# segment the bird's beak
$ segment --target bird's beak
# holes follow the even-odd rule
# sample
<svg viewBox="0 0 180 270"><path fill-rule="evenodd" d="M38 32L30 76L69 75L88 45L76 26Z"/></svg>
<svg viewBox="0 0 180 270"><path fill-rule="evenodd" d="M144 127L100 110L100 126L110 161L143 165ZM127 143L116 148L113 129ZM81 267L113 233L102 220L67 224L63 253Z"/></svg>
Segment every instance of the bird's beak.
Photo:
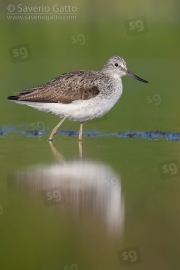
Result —
<svg viewBox="0 0 180 270"><path fill-rule="evenodd" d="M149 82L139 77L127 70L126 72L126 76L127 75L135 79L145 83L147 83Z"/></svg>

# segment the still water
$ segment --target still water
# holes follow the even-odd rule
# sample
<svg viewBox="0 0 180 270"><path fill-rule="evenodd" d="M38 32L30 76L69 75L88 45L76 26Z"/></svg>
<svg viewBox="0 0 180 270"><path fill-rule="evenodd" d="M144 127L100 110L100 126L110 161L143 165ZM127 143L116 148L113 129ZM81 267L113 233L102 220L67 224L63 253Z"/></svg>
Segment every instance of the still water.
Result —
<svg viewBox="0 0 180 270"><path fill-rule="evenodd" d="M44 269L66 270L97 269L144 269L170 269L170 265L176 267L179 263L179 227L180 223L179 214L179 194L180 190L179 179L178 142L167 141L163 139L153 140L134 138L103 137L95 138L85 136L81 145L77 141L77 137L69 137L65 135L56 135L54 143L49 143L46 135L30 137L11 133L1 138L1 181L0 214L1 269Z"/></svg>

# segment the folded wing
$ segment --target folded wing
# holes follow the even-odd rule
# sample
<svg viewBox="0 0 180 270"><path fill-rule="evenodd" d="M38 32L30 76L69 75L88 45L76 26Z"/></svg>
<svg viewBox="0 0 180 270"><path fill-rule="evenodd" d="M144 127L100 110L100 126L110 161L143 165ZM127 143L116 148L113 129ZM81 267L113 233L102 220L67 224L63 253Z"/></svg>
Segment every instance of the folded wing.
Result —
<svg viewBox="0 0 180 270"><path fill-rule="evenodd" d="M61 103L66 104L70 103L75 100L84 100L92 98L98 95L100 91L99 90L96 84L96 77L94 72L88 71L73 71L71 72L65 73L45 84L39 86L18 91L14 96L9 96L8 99L10 100L27 101L31 102L56 103Z"/></svg>

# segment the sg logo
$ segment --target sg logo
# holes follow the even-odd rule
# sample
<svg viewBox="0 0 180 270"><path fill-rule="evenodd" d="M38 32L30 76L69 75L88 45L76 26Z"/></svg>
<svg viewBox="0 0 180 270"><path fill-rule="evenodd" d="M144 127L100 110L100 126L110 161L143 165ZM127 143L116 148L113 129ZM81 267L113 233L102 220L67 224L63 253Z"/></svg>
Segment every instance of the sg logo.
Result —
<svg viewBox="0 0 180 270"><path fill-rule="evenodd" d="M40 130L38 131L42 132L46 129L45 128L44 122L40 121L36 122L38 123L31 123L31 126L32 130Z"/></svg>
<svg viewBox="0 0 180 270"><path fill-rule="evenodd" d="M179 176L180 172L180 164L179 160L172 160L172 161L160 163L158 166L159 166L159 171L162 179L167 179Z"/></svg>
<svg viewBox="0 0 180 270"><path fill-rule="evenodd" d="M71 36L72 43L76 43L78 41L80 45L84 45L86 41L85 36L82 34L78 34L76 38L75 34L74 36Z"/></svg>
<svg viewBox="0 0 180 270"><path fill-rule="evenodd" d="M139 17L137 18L136 18L128 20L125 21L125 25L128 36L132 36L145 33L148 32L148 28L147 24L146 19L145 17Z"/></svg>
<svg viewBox="0 0 180 270"><path fill-rule="evenodd" d="M121 266L126 266L134 264L140 263L141 261L140 251L139 251L138 247L132 247L134 248L130 248L119 251L119 255L120 261Z"/></svg>
<svg viewBox="0 0 180 270"><path fill-rule="evenodd" d="M109 186L108 187L110 186L114 188L117 188L115 187L119 186L119 182L117 178L115 177L110 178L112 179L107 179L109 178L105 179L105 186Z"/></svg>
<svg viewBox="0 0 180 270"><path fill-rule="evenodd" d="M79 269L77 265L75 264L73 264L69 266L65 266L64 269L65 270L78 270Z"/></svg>
<svg viewBox="0 0 180 270"><path fill-rule="evenodd" d="M147 96L148 103L152 103L154 100L155 105L157 105L161 104L161 98L159 94L154 94L153 96L149 95L150 96Z"/></svg>
<svg viewBox="0 0 180 270"><path fill-rule="evenodd" d="M27 61L31 59L32 59L31 50L29 44L22 44L24 45L20 45L9 48L9 51L12 64L13 63L17 63Z"/></svg>
<svg viewBox="0 0 180 270"><path fill-rule="evenodd" d="M50 206L62 203L66 202L65 201L65 197L64 192L62 187L56 187L58 188L54 188L47 190L43 191L42 193L44 200L46 206Z"/></svg>

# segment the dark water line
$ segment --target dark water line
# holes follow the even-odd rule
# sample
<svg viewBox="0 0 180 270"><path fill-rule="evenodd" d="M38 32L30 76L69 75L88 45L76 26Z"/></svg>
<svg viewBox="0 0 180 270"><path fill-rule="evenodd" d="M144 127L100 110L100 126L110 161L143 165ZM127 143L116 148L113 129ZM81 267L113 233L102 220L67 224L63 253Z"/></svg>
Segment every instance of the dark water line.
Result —
<svg viewBox="0 0 180 270"><path fill-rule="evenodd" d="M88 137L117 137L122 138L120 137L126 138L130 138L153 139L164 139L172 141L180 141L180 132L172 132L152 131L145 131L147 132L139 131L118 132L112 133L102 133L96 130L88 130L90 131L85 131L83 132L83 136ZM0 136L4 137L7 135L12 134L17 134L21 136L23 135L29 137L35 137L42 136L49 133L50 132L43 129L35 130L28 130L22 129L22 127L19 129L13 126L7 125L4 126L0 126ZM72 130L59 130L56 134L75 137L78 136L78 131Z"/></svg>

